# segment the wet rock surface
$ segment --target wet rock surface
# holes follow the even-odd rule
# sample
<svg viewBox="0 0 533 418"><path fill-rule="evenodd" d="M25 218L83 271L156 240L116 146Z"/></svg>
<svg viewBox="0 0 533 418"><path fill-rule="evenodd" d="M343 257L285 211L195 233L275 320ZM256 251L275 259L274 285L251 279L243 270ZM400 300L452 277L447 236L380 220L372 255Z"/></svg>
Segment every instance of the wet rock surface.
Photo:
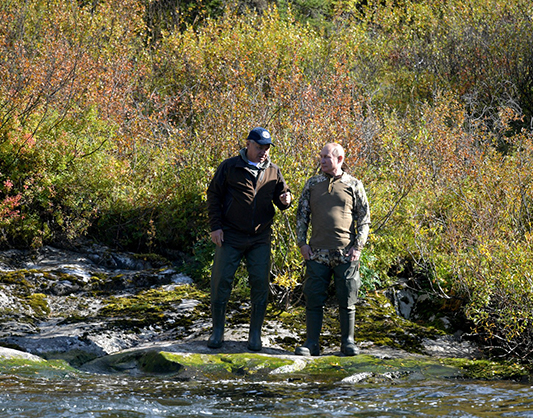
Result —
<svg viewBox="0 0 533 418"><path fill-rule="evenodd" d="M161 351L179 354L238 354L247 352L246 344L248 331L248 323L228 323L225 336L226 341L221 349L213 350L205 346L211 327L208 299L193 290L192 281L169 262L159 257L115 252L98 245L86 245L73 251L48 247L35 251L9 250L0 253L0 346L0 357L7 358L16 352L47 359L62 358L75 366L81 366L97 359L125 352ZM478 347L451 334L422 340L423 352L413 354L401 349L375 345L370 342L359 342L361 353L380 358L395 358L432 356L437 357L475 358L479 355ZM267 319L263 329L263 355L297 357L292 355L292 350L278 341L303 341L302 331L284 325L279 321ZM325 347L321 355L341 356L338 349ZM154 298L149 307L146 300L149 296Z"/></svg>

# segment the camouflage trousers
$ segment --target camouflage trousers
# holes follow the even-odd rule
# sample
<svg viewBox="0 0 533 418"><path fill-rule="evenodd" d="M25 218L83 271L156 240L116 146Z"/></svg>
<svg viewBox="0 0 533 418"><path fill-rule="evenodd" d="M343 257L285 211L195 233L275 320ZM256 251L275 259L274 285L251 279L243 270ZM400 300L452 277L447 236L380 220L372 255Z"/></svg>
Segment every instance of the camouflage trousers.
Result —
<svg viewBox="0 0 533 418"><path fill-rule="evenodd" d="M346 254L348 250L342 250L340 249L336 250L312 249L312 255L309 259L328 266L333 268L341 264L345 264L351 262L349 258Z"/></svg>

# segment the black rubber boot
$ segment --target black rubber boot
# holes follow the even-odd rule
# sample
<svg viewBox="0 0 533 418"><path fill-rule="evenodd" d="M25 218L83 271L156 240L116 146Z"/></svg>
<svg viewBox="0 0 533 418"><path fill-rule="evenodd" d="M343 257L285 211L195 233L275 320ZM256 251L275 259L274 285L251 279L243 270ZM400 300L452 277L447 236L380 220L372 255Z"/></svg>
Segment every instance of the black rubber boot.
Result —
<svg viewBox="0 0 533 418"><path fill-rule="evenodd" d="M265 315L266 311L266 305L256 305L252 304L250 324L249 335L248 343L247 348L252 351L259 351L262 349L261 330Z"/></svg>
<svg viewBox="0 0 533 418"><path fill-rule="evenodd" d="M356 311L352 309L350 310L346 308L340 308L339 311L340 317L341 339L341 351L344 355L349 356L353 356L358 354L359 350L356 346L354 340L355 312Z"/></svg>
<svg viewBox="0 0 533 418"><path fill-rule="evenodd" d="M295 355L308 356L319 356L320 352L319 339L321 331L323 319L323 311L310 311L306 310L306 340L303 346L297 347L295 351Z"/></svg>
<svg viewBox="0 0 533 418"><path fill-rule="evenodd" d="M211 306L212 317L213 323L213 330L211 335L208 340L207 345L210 348L219 348L223 345L224 339L225 316L226 306L225 304L218 304L216 303Z"/></svg>

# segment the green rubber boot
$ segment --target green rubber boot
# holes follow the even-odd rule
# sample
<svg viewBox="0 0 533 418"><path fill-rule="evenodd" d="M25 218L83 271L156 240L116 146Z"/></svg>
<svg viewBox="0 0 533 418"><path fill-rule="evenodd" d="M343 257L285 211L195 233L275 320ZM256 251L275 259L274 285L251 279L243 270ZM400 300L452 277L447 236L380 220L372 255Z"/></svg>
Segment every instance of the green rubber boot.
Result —
<svg viewBox="0 0 533 418"><path fill-rule="evenodd" d="M344 355L349 356L353 356L359 353L359 350L356 346L354 341L355 309L339 308L340 319L341 337L341 351Z"/></svg>
<svg viewBox="0 0 533 418"><path fill-rule="evenodd" d="M303 346L296 347L295 353L296 355L305 356L319 356L320 352L319 339L321 331L323 319L323 311L310 311L306 310L306 340Z"/></svg>
<svg viewBox="0 0 533 418"><path fill-rule="evenodd" d="M247 348L252 351L259 351L262 349L261 330L262 326L265 316L267 305L256 305L252 304L250 324L249 335L248 343Z"/></svg>
<svg viewBox="0 0 533 418"><path fill-rule="evenodd" d="M219 348L223 345L224 339L225 316L226 308L226 304L220 304L216 303L211 306L212 317L213 323L213 330L211 335L208 340L207 345L210 348Z"/></svg>

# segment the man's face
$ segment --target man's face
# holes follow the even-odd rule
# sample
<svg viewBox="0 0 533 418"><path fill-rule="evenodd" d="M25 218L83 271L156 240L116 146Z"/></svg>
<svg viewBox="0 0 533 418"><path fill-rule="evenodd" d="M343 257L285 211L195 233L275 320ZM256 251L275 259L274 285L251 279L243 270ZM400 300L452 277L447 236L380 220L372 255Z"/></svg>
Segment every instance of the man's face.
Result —
<svg viewBox="0 0 533 418"><path fill-rule="evenodd" d="M250 139L247 143L247 152L246 154L249 161L256 163L261 163L266 160L269 154L270 144L261 145L256 142Z"/></svg>
<svg viewBox="0 0 533 418"><path fill-rule="evenodd" d="M321 168L324 173L329 174L333 176L340 174L342 163L342 158L338 156L333 156L333 146L326 145L322 150L320 154L320 162Z"/></svg>

